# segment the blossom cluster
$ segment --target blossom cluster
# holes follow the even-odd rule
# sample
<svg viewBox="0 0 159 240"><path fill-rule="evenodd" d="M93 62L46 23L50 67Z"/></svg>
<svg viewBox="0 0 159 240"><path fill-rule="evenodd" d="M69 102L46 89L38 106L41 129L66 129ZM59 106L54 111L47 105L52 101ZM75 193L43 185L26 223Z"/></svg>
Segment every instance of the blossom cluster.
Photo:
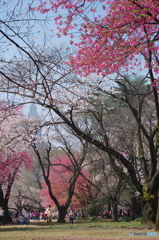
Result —
<svg viewBox="0 0 159 240"><path fill-rule="evenodd" d="M113 73L129 66L132 71L138 68L141 70L147 69L147 71L153 70L155 75L152 81L153 87L158 83L159 68L157 59L159 47L158 41L159 9L158 0L133 1L125 0L87 0L82 2L79 0L70 0L66 1L56 0L55 1L43 2L40 6L30 9L39 11L42 13L53 11L58 14L54 19L57 26L59 36L64 35L71 34L70 44L73 44L77 46L77 54L74 56L70 55L70 65L75 69L78 74L86 76L93 72L104 76ZM76 37L74 41L75 31L78 35L78 43ZM145 62L142 66L141 62Z"/></svg>

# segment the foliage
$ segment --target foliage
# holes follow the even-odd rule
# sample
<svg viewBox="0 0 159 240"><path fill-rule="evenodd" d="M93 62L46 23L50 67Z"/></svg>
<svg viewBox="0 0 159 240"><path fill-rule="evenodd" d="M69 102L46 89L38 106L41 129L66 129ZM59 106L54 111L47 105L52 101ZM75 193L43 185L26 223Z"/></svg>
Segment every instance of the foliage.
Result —
<svg viewBox="0 0 159 240"><path fill-rule="evenodd" d="M93 201L89 204L88 205L85 210L86 210L87 214L91 216L92 217L96 217L100 215L101 213L101 209L102 211L100 202L93 200L95 201Z"/></svg>
<svg viewBox="0 0 159 240"><path fill-rule="evenodd" d="M69 157L65 155L60 155L55 158L52 158L51 162L50 175L50 180L52 189L55 196L60 204L60 205L64 205L67 199L67 197L69 190L70 182L73 177L73 166ZM86 201L90 201L89 198L93 196L93 191L91 186L80 174L76 181L74 192L74 195L70 204L74 206L74 208L79 208L83 207L84 202L84 198ZM43 188L40 192L42 198L45 206L49 204L52 205L52 200L48 194L47 191L48 193L47 187L45 181L43 181ZM80 172L81 174L89 179L89 175L87 170L81 170ZM78 156L76 156L76 161L78 161Z"/></svg>
<svg viewBox="0 0 159 240"><path fill-rule="evenodd" d="M135 221L137 222L141 222L142 219L140 218L136 218Z"/></svg>
<svg viewBox="0 0 159 240"><path fill-rule="evenodd" d="M1 138L0 147L0 183L3 187L3 192L4 190L5 194L4 198L8 201L12 185L15 180L18 179L20 171L22 167L27 167L30 171L32 167L32 159L31 159L26 151L26 149L27 145L23 138L26 138L24 130L22 127L22 123L25 119L22 114L21 109L22 108L15 108L11 106L8 106L5 102L1 102L0 111L0 140Z"/></svg>
<svg viewBox="0 0 159 240"><path fill-rule="evenodd" d="M153 199L156 197L154 195L150 195L147 191L145 187L143 187L143 198L146 203L147 203L148 205L152 198Z"/></svg>
<svg viewBox="0 0 159 240"><path fill-rule="evenodd" d="M121 217L119 220L122 222L129 222L130 220L130 218L125 216Z"/></svg>
<svg viewBox="0 0 159 240"><path fill-rule="evenodd" d="M158 37L155 35L158 27L158 0L147 0L143 2L136 3L136 1L120 0L110 1L106 0L102 1L97 0L92 3L88 0L80 4L79 1L70 1L59 2L59 1L50 2L50 6L45 2L36 8L32 8L32 10L37 10L43 13L53 11L57 13L62 7L65 11L67 18L63 18L62 14L58 14L54 19L60 33L66 35L74 29L79 33L81 37L77 43L71 39L71 43L76 45L79 49L76 57L72 57L72 61L79 73L88 74L92 72L103 73L103 75L117 71L121 67L125 67L134 65L136 67L141 66L137 58L137 55L144 54L146 60L149 51L151 51L153 59L152 59L155 63L155 54L158 50ZM81 24L77 26L76 19L81 17ZM99 9L102 9L103 14L99 14ZM156 72L158 72L156 64ZM98 5L97 9L94 8Z"/></svg>

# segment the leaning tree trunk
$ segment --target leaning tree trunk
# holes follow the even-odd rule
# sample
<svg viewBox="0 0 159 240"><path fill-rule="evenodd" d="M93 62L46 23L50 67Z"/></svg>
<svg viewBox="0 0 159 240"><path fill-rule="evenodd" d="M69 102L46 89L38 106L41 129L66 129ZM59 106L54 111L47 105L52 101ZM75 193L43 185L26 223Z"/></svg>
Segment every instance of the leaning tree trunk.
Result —
<svg viewBox="0 0 159 240"><path fill-rule="evenodd" d="M62 223L66 222L65 221L66 214L67 212L67 208L63 205L61 206L60 206L58 210L59 212L59 214L57 222Z"/></svg>

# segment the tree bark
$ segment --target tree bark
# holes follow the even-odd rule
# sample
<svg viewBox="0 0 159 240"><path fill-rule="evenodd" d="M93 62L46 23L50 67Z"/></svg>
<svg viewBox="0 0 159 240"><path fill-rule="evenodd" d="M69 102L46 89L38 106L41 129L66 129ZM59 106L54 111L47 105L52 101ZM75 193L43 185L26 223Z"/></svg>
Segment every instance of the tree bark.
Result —
<svg viewBox="0 0 159 240"><path fill-rule="evenodd" d="M62 223L66 222L65 221L66 214L67 212L67 208L63 205L61 206L60 206L58 210L59 212L59 214L57 222Z"/></svg>
<svg viewBox="0 0 159 240"><path fill-rule="evenodd" d="M158 204L156 217L155 230L155 231L159 231L159 198L158 200Z"/></svg>
<svg viewBox="0 0 159 240"><path fill-rule="evenodd" d="M0 185L0 207L3 207L4 197L4 196L1 184Z"/></svg>
<svg viewBox="0 0 159 240"><path fill-rule="evenodd" d="M131 221L135 220L135 216L136 204L136 200L134 195L131 199L130 212L130 219Z"/></svg>
<svg viewBox="0 0 159 240"><path fill-rule="evenodd" d="M12 186L14 179L13 177L11 184L8 185L7 188L3 203L4 215L4 221L9 223L10 222L12 221L11 217L9 213L8 206L9 198Z"/></svg>
<svg viewBox="0 0 159 240"><path fill-rule="evenodd" d="M158 203L157 205L157 192L159 191L155 191L154 195L153 193L154 198L152 198L148 201L144 201L146 200L142 199L142 223L147 223L151 222L151 223L155 224L156 220L157 208Z"/></svg>
<svg viewBox="0 0 159 240"><path fill-rule="evenodd" d="M5 197L5 200L4 197L3 191L0 183L0 207L2 207L4 211L4 222L11 222L12 220L8 210L8 198Z"/></svg>
<svg viewBox="0 0 159 240"><path fill-rule="evenodd" d="M117 204L117 200L115 195L112 200L113 216L113 220L114 222L118 222L118 217Z"/></svg>
<svg viewBox="0 0 159 240"><path fill-rule="evenodd" d="M10 216L8 208L8 201L4 201L3 207L4 211L4 222L6 223L8 223L12 222L11 216Z"/></svg>

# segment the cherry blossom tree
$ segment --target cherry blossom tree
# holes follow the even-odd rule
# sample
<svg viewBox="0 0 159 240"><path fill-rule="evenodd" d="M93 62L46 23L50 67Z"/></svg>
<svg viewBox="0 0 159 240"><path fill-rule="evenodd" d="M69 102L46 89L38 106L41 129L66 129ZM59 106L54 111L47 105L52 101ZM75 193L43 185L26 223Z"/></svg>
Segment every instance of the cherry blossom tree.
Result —
<svg viewBox="0 0 159 240"><path fill-rule="evenodd" d="M4 208L5 214L5 221L9 221L8 208L8 203L13 183L18 177L20 170L22 166L24 166L31 170L31 159L28 155L25 150L26 149L26 145L24 141L22 143L22 141L24 137L23 132L21 129L20 124L22 124L22 115L21 108L12 108L5 103L1 101L0 118L0 182L1 194L0 205Z"/></svg>
<svg viewBox="0 0 159 240"><path fill-rule="evenodd" d="M76 146L78 146L77 152L73 148L72 144L69 139L71 136L71 132L67 137L68 139L66 140L65 134L58 130L60 145L58 148L54 146L52 139L53 137L54 127L50 125L51 126L44 126L45 132L43 138L43 143L39 143L35 142L35 138L32 139L32 147L37 157L42 174L44 181L43 179L44 190L41 190L41 194L47 194L43 198L45 208L48 203L51 205L55 205L59 213L58 222L64 222L67 210L73 199L75 193L78 194L79 190L78 186L80 186L83 182L89 186L91 184L86 180L82 180L82 178L88 176L88 172L84 169L88 148L88 143L81 139L72 135L72 139L76 142Z"/></svg>
<svg viewBox="0 0 159 240"><path fill-rule="evenodd" d="M143 2L139 2L134 0L114 1L101 0L89 1L71 1L56 1L44 2L36 8L31 8L31 10L36 10L45 13L51 11L56 12L58 16L54 19L60 32L65 35L69 33L72 29L76 29L80 35L79 43L71 42L78 46L78 51L75 57L71 56L71 64L76 68L78 73L86 76L87 75L93 72L100 73L104 76L118 71L123 68L127 71L130 69L135 72L137 67L142 68L141 60L143 63L143 68L147 69L151 81L158 120L159 123L159 113L157 89L158 89L158 59L157 55L158 51L158 8L159 8L157 0L148 0ZM58 11L62 8L66 10L66 15L60 15ZM102 8L103 14L99 15L97 6ZM80 27L75 20L81 18L81 22ZM92 17L87 13L94 13Z"/></svg>
<svg viewBox="0 0 159 240"><path fill-rule="evenodd" d="M64 155L60 155L53 159L51 160L50 177L51 187L54 193L54 196L57 198L60 205L65 205L65 204L69 190L69 187L72 176L72 165L70 160L68 156ZM76 181L74 190L74 194L70 203L75 209L79 208L83 208L88 204L89 204L95 194L95 191L89 182L80 175L79 176ZM45 205L47 206L48 204L52 205L52 200L48 194L47 185L45 181L43 181L43 188L40 192L42 198ZM88 171L82 169L80 173L89 179L89 175Z"/></svg>

